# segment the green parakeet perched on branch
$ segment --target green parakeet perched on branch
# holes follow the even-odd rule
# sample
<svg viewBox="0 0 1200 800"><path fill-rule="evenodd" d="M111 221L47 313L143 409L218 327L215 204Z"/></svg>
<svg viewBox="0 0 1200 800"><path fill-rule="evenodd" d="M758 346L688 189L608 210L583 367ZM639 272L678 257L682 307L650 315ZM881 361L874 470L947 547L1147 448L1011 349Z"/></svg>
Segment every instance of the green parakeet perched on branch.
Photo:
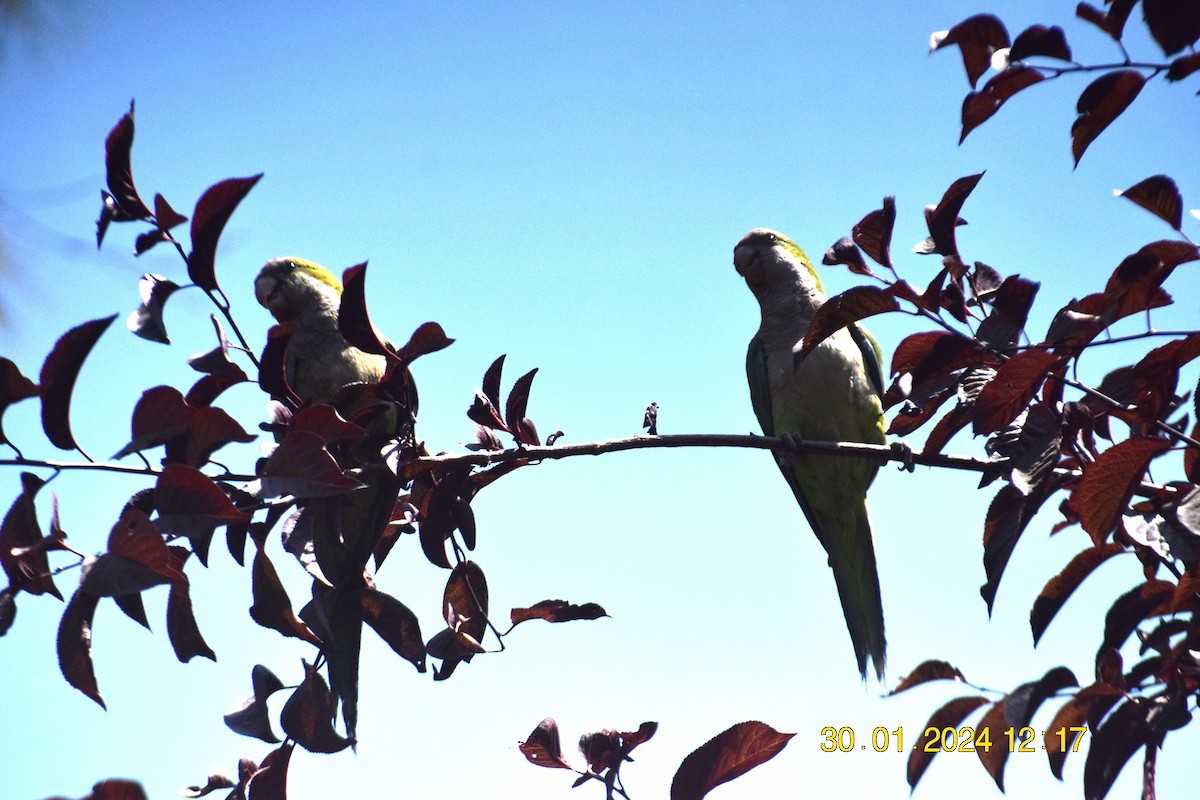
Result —
<svg viewBox="0 0 1200 800"><path fill-rule="evenodd" d="M882 405L883 379L879 347L863 327L853 324L823 341L799 362L795 360L813 314L827 300L820 281L804 252L785 235L758 228L745 235L734 249L734 267L745 279L761 308L761 325L748 346L747 371L753 407L765 435L834 442L886 443ZM868 658L881 680L886 662L883 611L871 529L866 506L866 493L878 469L879 461L787 452L775 457L814 533L827 552L862 677L866 678Z"/></svg>
<svg viewBox="0 0 1200 800"><path fill-rule="evenodd" d="M295 328L286 350L285 371L289 386L302 401L313 403L328 403L341 388L349 383L377 381L382 377L387 365L385 357L365 352L347 342L338 329L338 317L343 285L335 275L317 264L297 258L274 258L263 266L254 282L257 300L280 322L294 322Z"/></svg>

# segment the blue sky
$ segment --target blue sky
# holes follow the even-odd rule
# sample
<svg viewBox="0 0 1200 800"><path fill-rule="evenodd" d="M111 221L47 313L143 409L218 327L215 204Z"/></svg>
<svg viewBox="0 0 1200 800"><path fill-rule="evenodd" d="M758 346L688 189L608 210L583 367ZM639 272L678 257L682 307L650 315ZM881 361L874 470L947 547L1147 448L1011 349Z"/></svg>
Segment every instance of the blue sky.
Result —
<svg viewBox="0 0 1200 800"><path fill-rule="evenodd" d="M490 361L507 352L507 382L538 366L529 411L541 431L580 441L638 434L645 404L658 401L662 433L757 431L744 380L744 347L759 323L755 303L731 265L732 245L753 226L783 229L816 258L887 194L898 196L894 252L904 277L923 286L935 265L906 251L926 234L920 211L958 177L988 170L964 209L963 253L1043 284L1029 329L1038 336L1061 304L1099 287L1122 257L1170 230L1110 191L1166 171L1195 208L1200 178L1190 153L1198 121L1193 88L1152 84L1072 170L1068 134L1082 80L1052 82L1019 96L958 147L958 112L967 84L956 52L927 54L928 35L980 10L999 12L1014 34L1030 23L1062 23L1080 61L1114 60L1115 48L1062 3L856 3L615 3L297 4L286 12L231 2L167 9L147 2L49 11L46 37L7 36L0 72L0 230L9 260L0 351L33 375L56 338L72 324L133 308L142 271L184 280L183 266L164 247L134 260L132 227L116 226L98 253L93 240L107 132L136 97L135 180L146 198L160 191L185 214L205 187L225 177L266 174L235 214L218 250L217 273L256 348L270 322L250 289L259 266L274 255L301 255L336 270L369 259L368 300L375 324L397 340L432 318L458 341L415 366L422 396L419 432L433 450L458 449L472 434L464 412ZM778 758L713 794L714 798L821 796L907 798L903 756L821 753L821 727L902 728L914 744L929 713L956 691L932 686L889 700L859 681L825 558L769 457L759 450L654 450L545 464L507 477L478 497L479 549L497 614L550 597L602 603L612 618L560 626L523 624L500 656L481 657L436 686L374 640L365 645L358 755L294 757L291 798L564 797L571 776L530 766L515 747L545 715L558 718L568 747L583 731L659 720L659 733L623 772L633 797L664 797L679 760L711 736L745 718L798 734ZM220 713L248 692L251 665L263 662L291 683L310 652L249 621L249 575L215 547L209 570L189 568L200 627L220 660L178 665L164 633L165 590L148 593L152 636L105 603L97 616L93 649L107 713L62 682L53 650L60 605L26 597L0 651L7 723L0 733L6 797L82 796L101 777L134 776L157 798L269 748L225 730ZM1079 529L1047 537L1056 513L1046 508L1015 552L990 621L980 597L982 516L995 489L976 491L974 476L922 469L911 475L886 468L870 493L889 634L889 683L926 658L947 658L979 684L1004 690L1064 663L1086 682L1106 603L1139 575L1131 559L1109 564L1079 592L1034 651L1027 628L1030 602L1084 541ZM141 341L114 325L80 376L76 434L90 451L107 456L129 440L125 419L143 390L158 384L191 385L185 357L212 346L205 300L185 291L167 306L172 347ZM126 497L144 485L127 477L66 475L53 483L74 546L98 552ZM435 632L444 576L404 540L378 578ZM972 755L937 758L915 797L1000 796ZM1013 755L1006 775L1010 796L1080 797L1082 758L1069 760L1065 785L1051 778L1042 755ZM1171 737L1159 765L1160 797L1183 797L1196 731ZM4 426L28 454L40 454L35 403L9 410ZM251 430L265 413L256 386L232 389L222 403ZM1167 287L1181 302L1158 321L1161 327L1195 326L1184 270ZM886 352L920 326L900 316L871 323ZM1083 367L1097 381L1121 353L1085 357ZM1110 796L1135 796L1140 770L1132 763ZM294 601L307 583L276 551ZM850 274L822 273L832 292L853 285ZM252 445L220 454L248 465L259 451ZM1132 19L1131 49L1156 57ZM982 443L960 436L950 450L978 454ZM7 496L19 490L16 470L0 476Z"/></svg>

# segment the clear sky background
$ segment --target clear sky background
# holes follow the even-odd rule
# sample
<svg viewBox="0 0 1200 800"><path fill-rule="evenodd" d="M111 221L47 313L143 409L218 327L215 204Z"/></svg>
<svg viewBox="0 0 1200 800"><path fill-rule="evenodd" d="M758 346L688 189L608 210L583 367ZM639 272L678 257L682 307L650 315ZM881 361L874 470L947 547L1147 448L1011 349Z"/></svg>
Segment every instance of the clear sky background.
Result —
<svg viewBox="0 0 1200 800"><path fill-rule="evenodd" d="M661 433L757 431L744 380L744 347L759 323L756 303L731 265L732 247L749 228L768 225L790 234L815 258L890 193L898 197L894 252L903 275L924 286L938 265L907 250L926 234L920 210L958 177L988 170L964 209L963 254L1043 284L1029 329L1037 337L1064 302L1099 288L1122 257L1171 231L1112 192L1161 171L1174 175L1192 208L1200 195L1195 87L1152 83L1072 170L1068 133L1083 78L1030 89L957 147L965 75L956 51L927 55L928 35L980 10L1000 13L1014 35L1030 23L1062 23L1080 61L1115 61L1118 51L1100 32L1072 18L1074 2L854 3L697 3L192 4L172 9L146 1L48 10L33 35L9 29L0 66L0 230L6 263L0 350L31 375L67 327L137 306L136 279L150 271L184 282L184 267L166 247L134 260L135 225L113 227L101 252L93 245L107 131L137 98L134 174L144 198L160 191L184 214L208 185L227 177L266 173L235 214L218 250L217 273L256 348L271 320L254 302L251 278L269 257L297 254L338 270L369 258L368 302L376 325L401 342L422 321L438 320L456 344L416 365L422 396L419 432L433 450L458 449L473 431L464 413L487 365L508 353L506 383L538 366L529 411L541 431L580 441L638 434L645 404L659 402ZM358 754L293 756L290 798L601 797L599 785L570 790L571 774L532 767L515 747L545 715L558 718L570 759L580 732L659 721L659 733L622 772L633 798L665 797L679 760L711 736L741 720L758 719L797 735L778 758L712 794L714 798L800 797L906 798L905 754L822 754L821 727L899 728L914 745L930 712L961 690L932 685L889 700L859 680L826 558L765 451L690 448L575 459L524 469L485 490L474 504L495 617L548 597L602 603L612 618L554 626L530 621L509 636L505 654L480 657L438 685L365 635ZM22 595L16 625L0 643L0 782L4 798L78 797L106 776L139 778L156 800L271 748L226 730L220 714L249 691L250 666L263 662L291 684L311 651L249 621L250 578L217 543L207 570L188 564L200 628L220 660L178 665L165 634L165 588L146 594L153 635L102 602L93 647L107 713L62 681L53 649L61 604ZM946 658L983 686L1007 690L1062 663L1088 683L1106 607L1140 572L1132 557L1109 562L1073 599L1033 650L1027 613L1040 588L1085 542L1079 529L1048 537L1057 513L1050 502L1015 551L990 621L979 595L983 514L997 487L976 491L973 474L885 468L870 493L889 638L889 686L926 658ZM128 442L127 416L144 388L194 381L185 358L212 345L205 299L184 291L166 309L172 347L141 341L114 324L81 374L73 420L83 446L104 457ZM145 481L72 473L53 482L72 543L98 552L127 497ZM436 633L444 578L406 538L378 578ZM937 757L915 798L1000 797L972 754ZM1042 753L1009 758L1009 797L1081 797L1082 756L1068 759L1065 785L1052 779ZM1160 798L1191 796L1198 734L1192 729L1169 738L1159 765ZM40 437L36 402L11 408L4 426L29 455L58 456ZM1194 269L1182 269L1167 286L1179 302L1159 325L1195 328ZM250 385L234 388L220 402L252 430L265 412L264 396ZM898 315L870 323L886 352L921 325ZM272 550L298 606L308 586L298 567ZM1110 796L1137 797L1141 756L1132 761ZM1156 59L1137 12L1128 29L1134 54ZM1120 351L1085 357L1083 378L1099 381ZM218 454L233 466L252 463L253 444ZM832 292L855 282L837 268L822 273ZM978 454L983 442L962 435L949 451ZM0 474L5 499L20 489L14 469ZM69 594L78 572L58 580Z"/></svg>

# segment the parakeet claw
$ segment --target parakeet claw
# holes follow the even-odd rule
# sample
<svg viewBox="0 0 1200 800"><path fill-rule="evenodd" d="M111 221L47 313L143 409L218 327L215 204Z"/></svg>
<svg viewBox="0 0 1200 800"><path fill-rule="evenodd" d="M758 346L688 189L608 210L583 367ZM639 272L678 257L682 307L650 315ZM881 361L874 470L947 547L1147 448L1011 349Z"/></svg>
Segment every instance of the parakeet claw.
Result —
<svg viewBox="0 0 1200 800"><path fill-rule="evenodd" d="M798 454L801 446L804 440L800 435L789 432L784 432L779 434L779 438L783 441L784 449L779 455L786 463L792 463Z"/></svg>
<svg viewBox="0 0 1200 800"><path fill-rule="evenodd" d="M890 443L890 448L900 462L899 466L901 471L910 472L915 472L915 468L914 455L912 449L905 442L899 441Z"/></svg>

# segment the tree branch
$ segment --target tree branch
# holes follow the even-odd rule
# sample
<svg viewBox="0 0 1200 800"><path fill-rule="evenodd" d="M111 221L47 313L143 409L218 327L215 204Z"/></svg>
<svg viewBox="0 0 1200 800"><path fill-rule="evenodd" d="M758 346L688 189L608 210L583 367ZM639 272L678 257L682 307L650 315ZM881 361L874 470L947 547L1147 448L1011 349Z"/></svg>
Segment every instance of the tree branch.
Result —
<svg viewBox="0 0 1200 800"><path fill-rule="evenodd" d="M845 443L803 440L790 444L781 438L752 435L720 434L675 434L658 436L641 435L625 438L561 445L516 448L499 451L483 451L468 453L446 453L414 459L406 465L410 474L440 467L467 465L486 467L493 464L520 460L536 461L650 448L705 447L733 447L784 451L794 448L798 452L808 452L845 457L865 457L885 462L892 461L981 472L994 469L1001 464L1001 460L931 453L927 454L910 451L904 447L858 443Z"/></svg>

